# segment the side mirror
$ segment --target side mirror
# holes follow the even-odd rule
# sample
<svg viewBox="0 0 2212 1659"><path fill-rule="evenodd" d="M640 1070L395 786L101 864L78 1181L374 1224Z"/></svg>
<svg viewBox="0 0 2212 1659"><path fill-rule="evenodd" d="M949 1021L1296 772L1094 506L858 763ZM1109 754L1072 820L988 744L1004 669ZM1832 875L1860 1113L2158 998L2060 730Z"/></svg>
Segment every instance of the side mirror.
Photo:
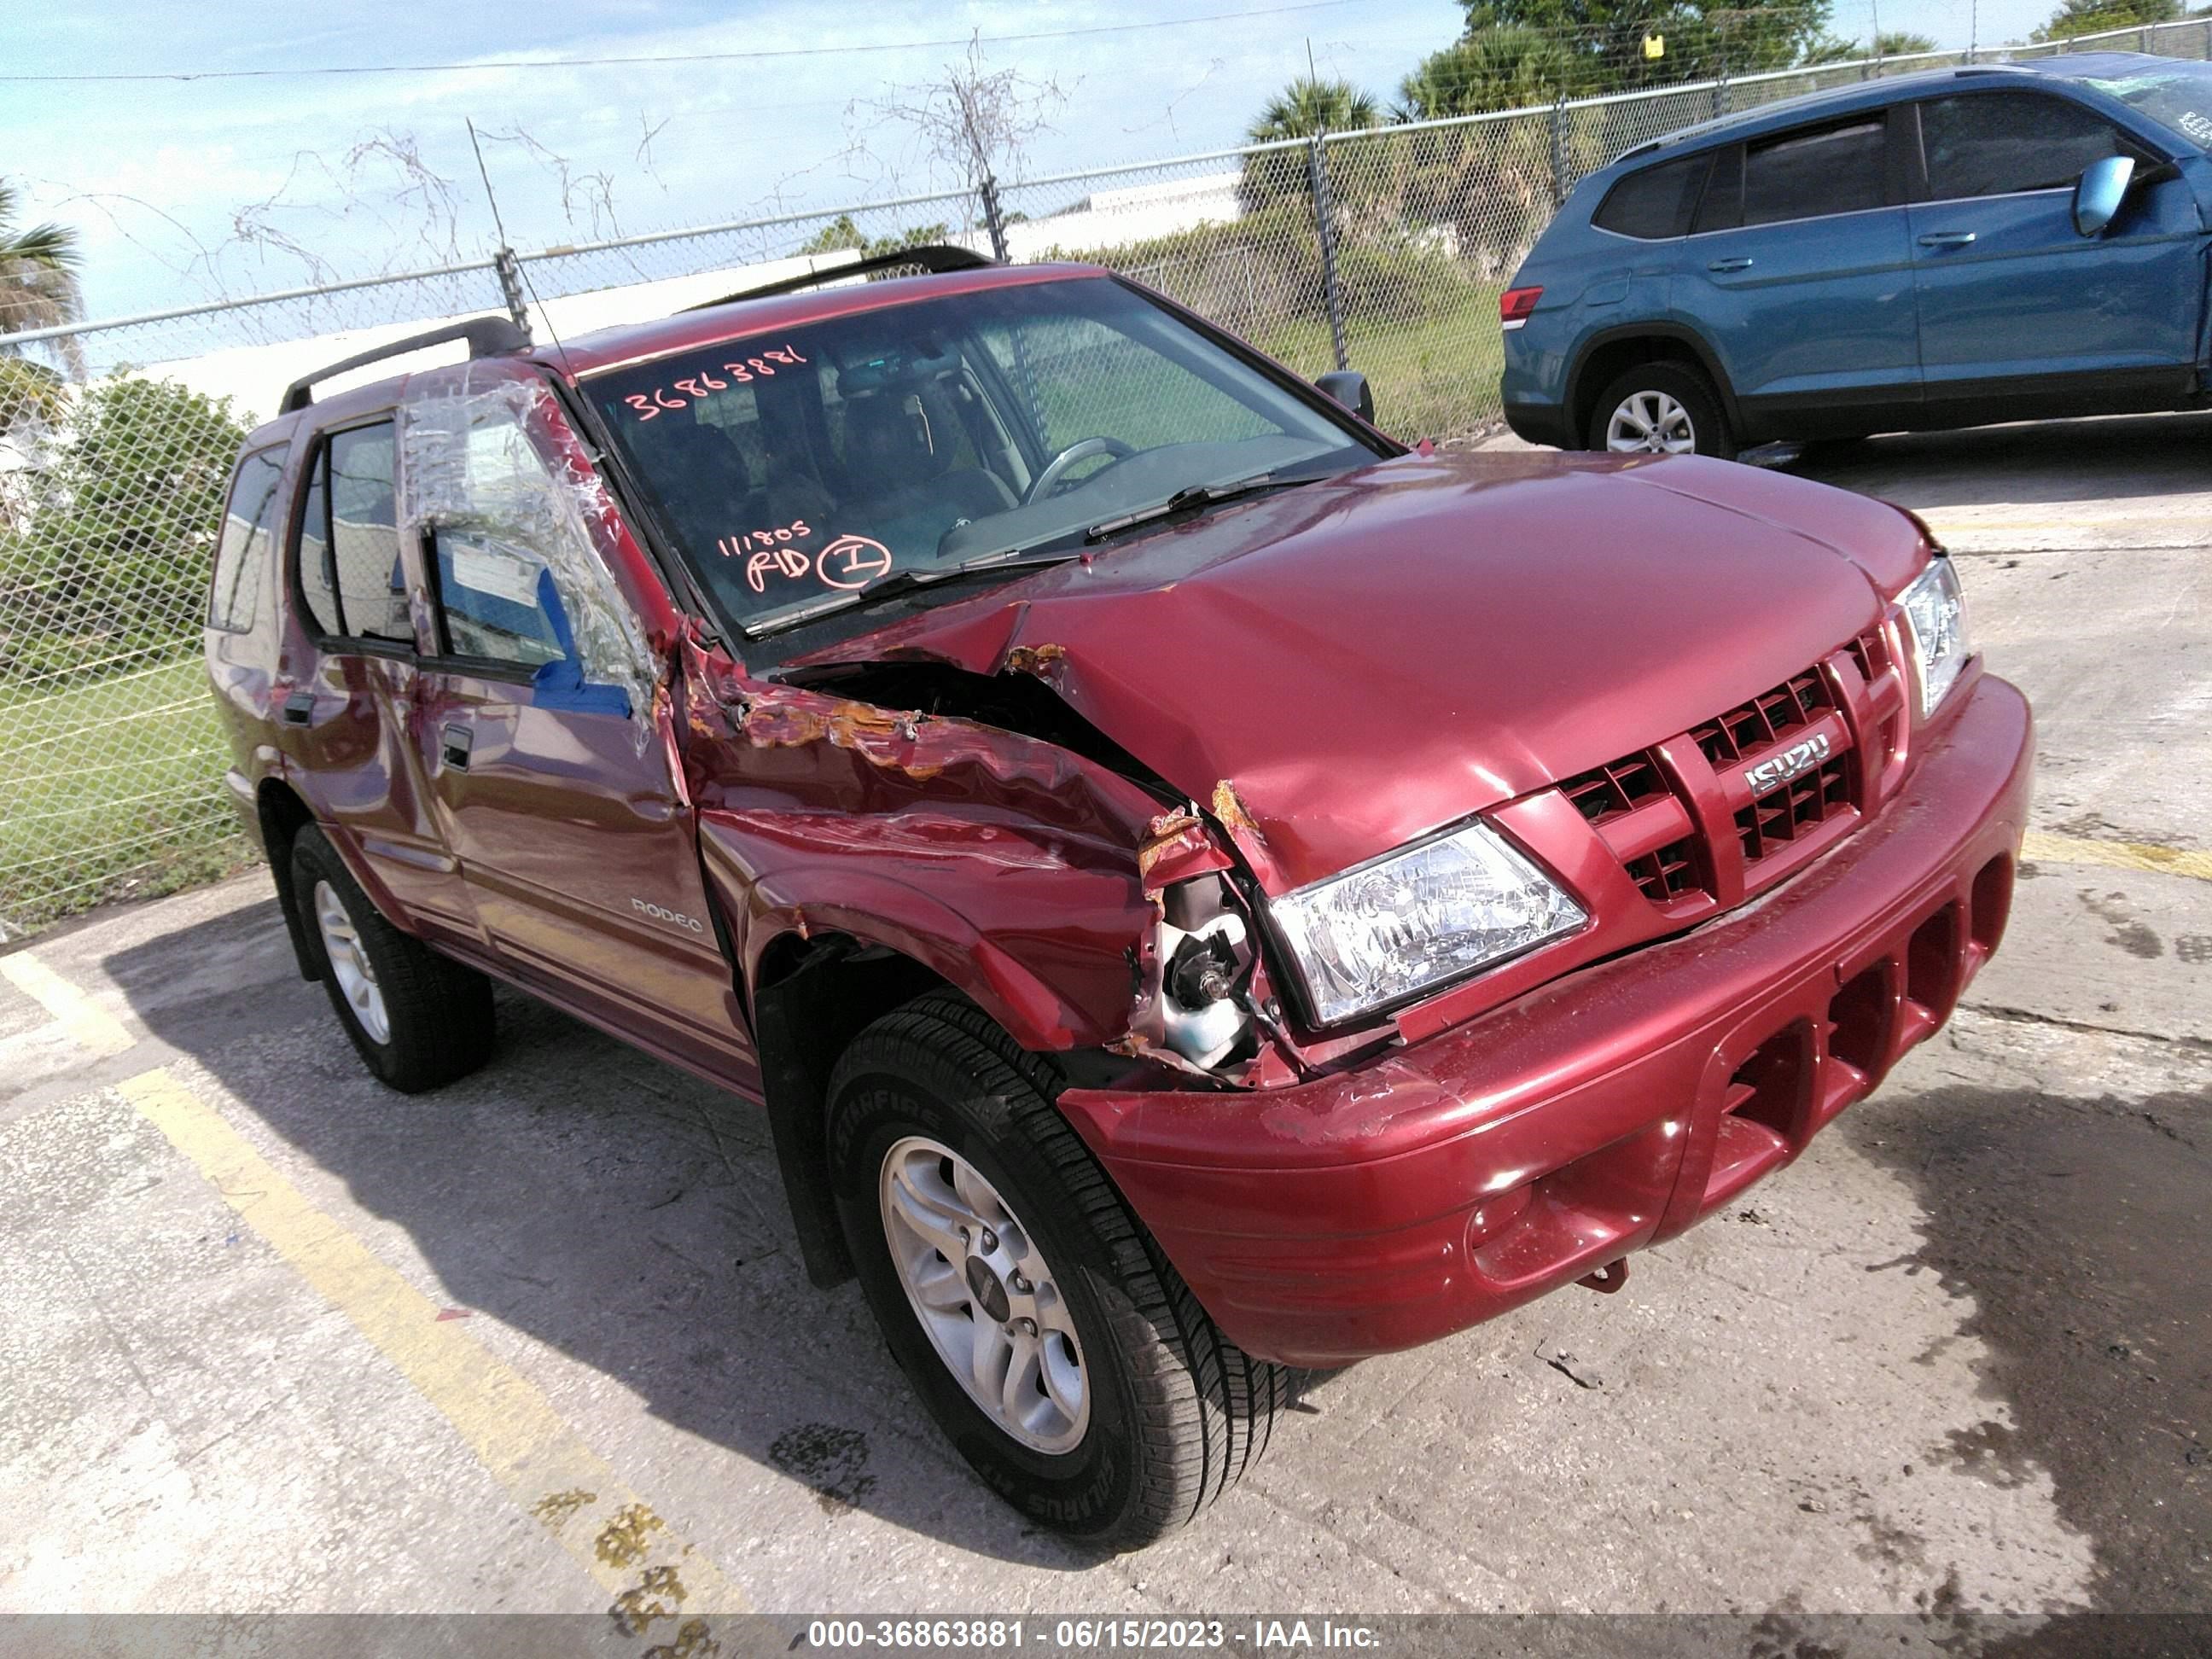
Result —
<svg viewBox="0 0 2212 1659"><path fill-rule="evenodd" d="M1372 392L1365 376L1361 372L1346 369L1330 371L1317 376L1315 382L1317 387L1366 422L1374 423L1375 408Z"/></svg>
<svg viewBox="0 0 2212 1659"><path fill-rule="evenodd" d="M2072 210L2076 233L2086 238L2100 235L2118 215L2135 176L2136 164L2130 157L2110 156L2092 162L2081 174L2073 196Z"/></svg>

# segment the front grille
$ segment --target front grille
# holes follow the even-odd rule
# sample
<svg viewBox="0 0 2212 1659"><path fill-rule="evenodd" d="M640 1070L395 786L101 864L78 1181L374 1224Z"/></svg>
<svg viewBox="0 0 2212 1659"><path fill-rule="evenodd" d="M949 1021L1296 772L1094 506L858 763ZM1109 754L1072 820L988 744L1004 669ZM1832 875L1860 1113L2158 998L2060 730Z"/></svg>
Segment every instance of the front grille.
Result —
<svg viewBox="0 0 2212 1659"><path fill-rule="evenodd" d="M1649 751L1642 751L1570 779L1559 787L1593 827L1614 821L1642 805L1667 793L1665 783Z"/></svg>
<svg viewBox="0 0 2212 1659"><path fill-rule="evenodd" d="M1650 902L1664 907L1696 893L1711 893L1695 836L1682 834L1692 826L1672 790L1656 752L1643 750L1562 781L1559 790L1613 848L1626 872Z"/></svg>
<svg viewBox="0 0 2212 1659"><path fill-rule="evenodd" d="M1896 667L1884 635L1875 630L1848 642L1832 661L1817 662L1758 696L1692 726L1683 737L1638 750L1563 781L1557 788L1606 844L1625 873L1650 904L1685 917L1697 913L1696 903L1753 891L1796 861L1781 855L1846 832L1844 823L1869 809L1869 792L1894 749ZM1712 773L1709 782L1686 777L1699 757Z"/></svg>
<svg viewBox="0 0 2212 1659"><path fill-rule="evenodd" d="M1624 867L1646 896L1656 904L1668 905L1692 894L1708 890L1700 878L1695 838L1686 837L1657 849L1654 853L1625 861Z"/></svg>
<svg viewBox="0 0 2212 1659"><path fill-rule="evenodd" d="M1755 863L1791 842L1837 812L1852 811L1846 762L1839 757L1754 799L1734 816L1746 864Z"/></svg>
<svg viewBox="0 0 2212 1659"><path fill-rule="evenodd" d="M1870 684L1889 671L1891 659L1886 639L1879 629L1853 640L1845 648L1863 678Z"/></svg>
<svg viewBox="0 0 2212 1659"><path fill-rule="evenodd" d="M1763 695L1692 729L1690 736L1716 768L1732 763L1802 727L1835 704L1824 676L1816 665Z"/></svg>

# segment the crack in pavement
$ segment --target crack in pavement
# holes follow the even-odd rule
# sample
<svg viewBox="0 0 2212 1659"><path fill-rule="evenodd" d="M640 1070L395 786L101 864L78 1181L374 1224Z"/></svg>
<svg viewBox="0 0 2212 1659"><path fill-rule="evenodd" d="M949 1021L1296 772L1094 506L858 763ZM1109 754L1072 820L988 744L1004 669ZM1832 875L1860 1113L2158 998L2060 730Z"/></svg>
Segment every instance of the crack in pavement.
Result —
<svg viewBox="0 0 2212 1659"><path fill-rule="evenodd" d="M2078 1034L2120 1036L2178 1048L2194 1052L2212 1054L2212 1041L2191 1036L2162 1034L2133 1028L2075 1020L2011 1006L1961 1002L1957 1012L1977 1014L2008 1023L2040 1024Z"/></svg>

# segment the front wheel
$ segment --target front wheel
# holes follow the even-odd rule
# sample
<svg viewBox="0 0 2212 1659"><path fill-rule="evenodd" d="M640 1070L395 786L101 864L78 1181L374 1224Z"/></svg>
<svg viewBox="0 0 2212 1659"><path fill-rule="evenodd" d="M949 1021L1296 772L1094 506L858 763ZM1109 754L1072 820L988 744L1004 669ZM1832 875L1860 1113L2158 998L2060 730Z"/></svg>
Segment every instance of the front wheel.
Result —
<svg viewBox="0 0 2212 1659"><path fill-rule="evenodd" d="M1619 453L1698 454L1731 459L1735 451L1720 400L1710 380L1699 370L1680 362L1661 361L1638 366L1617 377L1599 394L1586 436L1588 448Z"/></svg>
<svg viewBox="0 0 2212 1659"><path fill-rule="evenodd" d="M940 1427L991 1489L1040 1524L1111 1547L1139 1547L1190 1521L1256 1461L1293 1394L1287 1369L1244 1355L1221 1335L1050 1101L1054 1079L969 1002L950 994L929 994L884 1017L862 1032L834 1070L828 1126L840 1218L866 1293L890 1346Z"/></svg>

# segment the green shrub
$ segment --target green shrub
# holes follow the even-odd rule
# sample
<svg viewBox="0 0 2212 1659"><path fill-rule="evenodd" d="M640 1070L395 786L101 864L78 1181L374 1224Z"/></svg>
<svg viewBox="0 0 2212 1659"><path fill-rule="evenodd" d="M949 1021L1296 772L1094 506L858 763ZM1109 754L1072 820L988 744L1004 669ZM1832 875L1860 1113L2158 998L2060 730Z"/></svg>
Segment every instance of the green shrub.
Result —
<svg viewBox="0 0 2212 1659"><path fill-rule="evenodd" d="M35 499L0 542L0 680L50 677L79 670L92 677L112 663L186 649L197 637L230 471L246 432L228 405L178 384L125 373L86 389L74 399L41 449L51 460L36 481Z"/></svg>

